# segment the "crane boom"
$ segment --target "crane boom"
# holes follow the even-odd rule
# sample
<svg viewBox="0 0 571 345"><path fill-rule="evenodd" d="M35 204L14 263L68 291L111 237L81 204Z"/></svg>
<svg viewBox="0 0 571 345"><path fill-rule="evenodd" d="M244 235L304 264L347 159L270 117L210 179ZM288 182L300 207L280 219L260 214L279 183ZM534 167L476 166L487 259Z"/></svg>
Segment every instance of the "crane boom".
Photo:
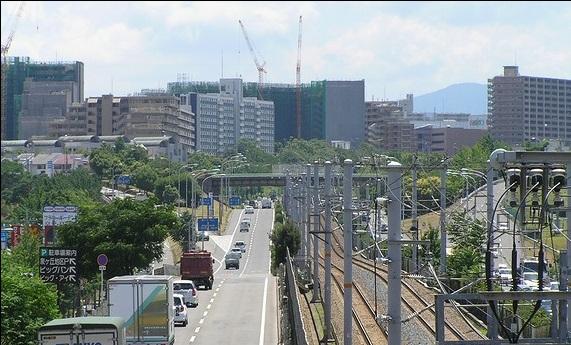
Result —
<svg viewBox="0 0 571 345"><path fill-rule="evenodd" d="M263 77L264 73L268 73L267 72L265 68L265 60L261 65L259 62L258 58L251 42L248 35L244 25L240 19L239 23L246 41L249 49L252 56L258 72L258 91L260 99L264 99L262 97Z"/></svg>
<svg viewBox="0 0 571 345"><path fill-rule="evenodd" d="M297 138L301 138L301 79L300 75L301 69L301 54L302 32L302 16L299 16L298 46L296 70L296 122Z"/></svg>

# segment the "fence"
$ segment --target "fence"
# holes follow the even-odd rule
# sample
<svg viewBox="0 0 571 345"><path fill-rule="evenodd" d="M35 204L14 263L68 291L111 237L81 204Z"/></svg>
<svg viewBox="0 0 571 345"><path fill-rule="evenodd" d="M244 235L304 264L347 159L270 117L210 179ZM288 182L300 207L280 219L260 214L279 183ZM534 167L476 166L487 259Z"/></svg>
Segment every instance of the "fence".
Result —
<svg viewBox="0 0 571 345"><path fill-rule="evenodd" d="M288 248L287 252L287 256L285 264L285 272L284 276L285 280L284 285L286 291L285 295L288 301L284 307L287 311L287 318L289 327L282 334L284 340L284 344L289 343L296 345L308 345L306 333L304 327L297 291L298 293L298 287L291 257Z"/></svg>

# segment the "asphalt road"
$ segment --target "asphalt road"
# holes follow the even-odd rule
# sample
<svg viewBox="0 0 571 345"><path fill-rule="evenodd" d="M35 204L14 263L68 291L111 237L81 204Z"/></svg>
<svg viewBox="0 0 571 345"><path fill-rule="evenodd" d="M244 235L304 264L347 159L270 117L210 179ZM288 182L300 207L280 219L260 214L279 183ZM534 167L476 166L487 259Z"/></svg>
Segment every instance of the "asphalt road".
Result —
<svg viewBox="0 0 571 345"><path fill-rule="evenodd" d="M175 345L204 344L276 344L278 337L276 290L276 279L269 272L270 259L269 240L269 233L273 225L274 209L256 209L254 214L244 215L242 210L233 211L225 236L210 236L210 241L205 242L205 249L213 252L216 260L213 290L199 290L199 305L195 308L189 308L189 324L185 327L175 327ZM238 239L246 242L246 250L240 261L240 269L226 270L223 264L224 255ZM252 219L251 231L241 233L238 228L239 220L246 216Z"/></svg>

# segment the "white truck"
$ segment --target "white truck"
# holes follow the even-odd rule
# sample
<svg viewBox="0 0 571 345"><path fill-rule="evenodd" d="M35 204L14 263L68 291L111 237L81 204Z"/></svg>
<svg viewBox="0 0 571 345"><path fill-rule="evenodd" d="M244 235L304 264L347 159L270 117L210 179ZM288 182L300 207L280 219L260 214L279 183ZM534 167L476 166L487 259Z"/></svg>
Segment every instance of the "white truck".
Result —
<svg viewBox="0 0 571 345"><path fill-rule="evenodd" d="M124 322L122 318L118 317L93 317L80 317L60 319L53 320L40 327L38 331L38 341L39 345L73 345L80 344L109 345L126 345Z"/></svg>
<svg viewBox="0 0 571 345"><path fill-rule="evenodd" d="M174 312L173 283L176 277L163 275L143 275L139 276L119 276L108 280L108 296L109 316L122 317L125 321L125 332L127 344L147 345L174 344Z"/></svg>
<svg viewBox="0 0 571 345"><path fill-rule="evenodd" d="M264 197L261 201L261 207L262 209L269 208L271 209L272 207L272 202L270 198Z"/></svg>

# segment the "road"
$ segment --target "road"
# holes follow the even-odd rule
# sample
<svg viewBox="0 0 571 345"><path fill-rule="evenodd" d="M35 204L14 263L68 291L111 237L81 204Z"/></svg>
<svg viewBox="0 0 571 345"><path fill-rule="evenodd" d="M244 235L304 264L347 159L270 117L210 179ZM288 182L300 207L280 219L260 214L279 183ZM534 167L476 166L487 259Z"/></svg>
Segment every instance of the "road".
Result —
<svg viewBox="0 0 571 345"><path fill-rule="evenodd" d="M278 329L276 293L276 279L269 272L270 267L269 232L273 225L274 209L255 209L254 214L246 215L252 219L252 227L250 231L240 233L238 229L239 220L244 217L243 210L233 210L225 236L210 236L210 241L205 241L205 249L213 252L216 260L214 284L212 290L199 290L199 305L195 308L189 308L189 324L185 327L175 327L175 345L204 344L276 344L278 340ZM246 244L246 251L240 261L240 270L226 270L222 263L224 255L236 240L243 240Z"/></svg>

